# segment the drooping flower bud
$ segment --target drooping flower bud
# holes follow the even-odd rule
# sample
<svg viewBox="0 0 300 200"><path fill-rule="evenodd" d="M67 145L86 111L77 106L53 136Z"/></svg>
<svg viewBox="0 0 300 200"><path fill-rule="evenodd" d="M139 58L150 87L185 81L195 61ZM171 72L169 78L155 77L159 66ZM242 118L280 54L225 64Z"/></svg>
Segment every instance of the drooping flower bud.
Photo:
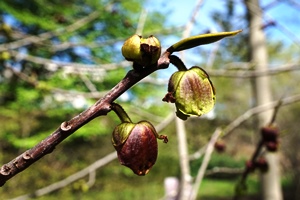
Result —
<svg viewBox="0 0 300 200"><path fill-rule="evenodd" d="M255 164L258 169L262 171L260 172L267 172L269 167L267 162L265 158L263 157L259 157L256 161L256 162Z"/></svg>
<svg viewBox="0 0 300 200"><path fill-rule="evenodd" d="M125 41L122 47L122 54L125 58L126 60L134 62L134 66L139 66L140 68L149 66L155 64L158 60L160 56L161 52L161 48L160 43L156 37L152 36L152 35L145 39L140 36L136 34L129 38Z"/></svg>
<svg viewBox="0 0 300 200"><path fill-rule="evenodd" d="M266 148L268 149L266 150L273 152L277 151L279 144L279 131L278 127L274 126L266 126L261 129L262 138Z"/></svg>
<svg viewBox="0 0 300 200"><path fill-rule="evenodd" d="M219 140L214 144L214 148L215 148L217 152L222 153L226 150L226 144L223 140Z"/></svg>
<svg viewBox="0 0 300 200"><path fill-rule="evenodd" d="M190 69L185 71L178 71L173 74L170 78L168 88L168 92L163 99L163 101L174 103L177 109L176 115L183 120L185 120L190 116L200 116L203 114L207 113L214 107L215 101L215 91L212 83L209 78L208 74L202 69L199 67L195 66Z"/></svg>
<svg viewBox="0 0 300 200"><path fill-rule="evenodd" d="M125 122L117 126L114 130L112 136L112 143L117 152L120 163L130 168L135 174L140 175L146 175L155 163L157 158L158 150L157 139L163 139L166 144L168 141L167 136L162 135L158 135L155 129L152 124L146 121L142 121L138 123Z"/></svg>

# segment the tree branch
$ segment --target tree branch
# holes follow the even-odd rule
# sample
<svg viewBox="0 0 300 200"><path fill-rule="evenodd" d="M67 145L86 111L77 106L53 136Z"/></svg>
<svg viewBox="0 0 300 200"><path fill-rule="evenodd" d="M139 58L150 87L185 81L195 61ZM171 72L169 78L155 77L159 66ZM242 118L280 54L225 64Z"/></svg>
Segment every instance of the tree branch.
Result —
<svg viewBox="0 0 300 200"><path fill-rule="evenodd" d="M119 63L97 64L87 64L77 63L67 62L55 61L50 59L34 56L27 54L17 52L12 50L13 51L10 51L11 56L15 57L18 60L24 60L32 62L38 64L43 65L49 68L49 70L55 71L59 68L63 68L64 70L74 72L72 73L87 72L94 73L99 71L103 73L106 70L114 70L120 67L120 66L125 67L129 66L129 61L123 61Z"/></svg>
<svg viewBox="0 0 300 200"><path fill-rule="evenodd" d="M275 101L273 101L269 103L255 107L248 110L234 120L223 129L222 138L229 136L232 132L244 122L253 116L265 111L275 108L279 103L280 101L280 105L283 106L291 104L300 101L300 94L292 96L291 96ZM190 160L193 160L197 159L202 156L204 151L206 147L206 145L191 155L189 157Z"/></svg>
<svg viewBox="0 0 300 200"><path fill-rule="evenodd" d="M47 154L51 153L55 148L56 144L57 145L81 127L89 122L95 118L99 116L105 115L111 111L111 103L115 100L122 94L142 79L157 70L169 67L169 52L165 52L160 58L157 65L142 69L144 71L138 71L133 70L129 71L125 77L111 90L102 98L98 100L95 104L83 112L68 121L63 122L54 132L45 139L39 143L34 147L26 151L8 163L3 165L0 169L0 186L3 186L6 182L8 180L17 174L24 170L32 164Z"/></svg>
<svg viewBox="0 0 300 200"><path fill-rule="evenodd" d="M43 33L42 33L37 36L29 36L19 40L8 43L2 44L0 46L0 52L15 49L31 44L42 42L46 40L50 39L54 37L65 33L72 32L82 27L87 24L96 19L100 16L101 12L102 11L96 10L88 15L88 16L82 18L78 20L74 23L64 28L61 28L56 30ZM110 10L112 4L108 4L104 9L106 10Z"/></svg>
<svg viewBox="0 0 300 200"><path fill-rule="evenodd" d="M34 198L39 197L52 192L61 188L65 187L75 181L79 179L84 177L92 172L105 165L117 158L117 156L116 152L113 152L96 161L92 164L85 168L58 182L56 182L50 185L43 188L37 190L33 193L20 196L12 199L13 200L26 200L30 198Z"/></svg>
<svg viewBox="0 0 300 200"><path fill-rule="evenodd" d="M204 158L202 163L198 171L194 185L190 195L189 200L195 200L197 196L199 189L200 186L203 178L211 157L211 155L214 149L214 145L222 132L220 128L217 128L213 134L209 142L206 146L206 150Z"/></svg>
<svg viewBox="0 0 300 200"><path fill-rule="evenodd" d="M118 157L115 151L108 154L104 157L100 159L99 159L90 165L83 169L79 171L60 181L54 183L45 187L41 188L37 190L32 193L23 195L12 199L13 200L27 200L28 198L39 197L60 189L78 180L79 179L91 174L101 167L109 163ZM163 120L157 125L155 127L156 131L158 132L162 131L165 127L173 121L175 117L173 113L171 113ZM93 182L94 180L90 181Z"/></svg>

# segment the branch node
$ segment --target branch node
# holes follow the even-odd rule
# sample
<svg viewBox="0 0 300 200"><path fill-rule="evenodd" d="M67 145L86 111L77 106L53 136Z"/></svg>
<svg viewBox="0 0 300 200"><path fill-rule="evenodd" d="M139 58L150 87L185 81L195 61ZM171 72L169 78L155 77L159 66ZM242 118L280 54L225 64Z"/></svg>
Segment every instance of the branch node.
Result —
<svg viewBox="0 0 300 200"><path fill-rule="evenodd" d="M0 174L4 176L6 176L10 175L11 171L11 167L9 167L9 166L5 164L5 165L2 166L0 170Z"/></svg>
<svg viewBox="0 0 300 200"><path fill-rule="evenodd" d="M24 160L28 160L32 159L32 158L29 152L27 151L25 152L24 152L22 156Z"/></svg>
<svg viewBox="0 0 300 200"><path fill-rule="evenodd" d="M62 123L60 127L62 131L67 131L71 129L72 128L68 123L68 121L67 123L66 121Z"/></svg>

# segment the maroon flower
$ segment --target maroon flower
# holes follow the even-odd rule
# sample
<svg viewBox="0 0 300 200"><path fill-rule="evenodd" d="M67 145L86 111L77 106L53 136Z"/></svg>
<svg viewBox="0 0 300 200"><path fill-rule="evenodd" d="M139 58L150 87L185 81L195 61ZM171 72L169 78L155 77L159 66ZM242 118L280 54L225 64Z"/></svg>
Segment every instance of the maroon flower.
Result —
<svg viewBox="0 0 300 200"><path fill-rule="evenodd" d="M163 139L166 144L168 141L167 136L162 135L158 135L155 129L152 124L146 121L142 121L136 124L129 122L122 123L115 128L113 132L112 143L115 148L117 152L120 163L130 168L135 174L140 175L146 175L155 163L157 158L158 150L157 139Z"/></svg>

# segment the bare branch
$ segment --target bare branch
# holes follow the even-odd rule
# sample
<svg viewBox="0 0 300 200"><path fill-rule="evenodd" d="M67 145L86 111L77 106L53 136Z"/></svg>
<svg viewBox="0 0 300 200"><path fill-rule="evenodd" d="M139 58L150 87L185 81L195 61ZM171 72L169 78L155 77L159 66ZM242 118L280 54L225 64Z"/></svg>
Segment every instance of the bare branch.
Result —
<svg viewBox="0 0 300 200"><path fill-rule="evenodd" d="M63 122L60 127L49 136L34 147L26 151L8 163L3 165L0 169L0 186L4 186L5 182L20 172L24 170L32 164L47 154L51 153L55 148L56 144L57 145L81 127L89 122L93 119L99 116L105 115L111 111L111 103L115 100L122 94L142 79L155 71L159 69L167 68L169 65L169 53L165 52L159 60L157 66L148 67L143 70L138 72L134 70L129 71L125 77L113 88L102 98L98 100L95 104L83 112L68 121Z"/></svg>
<svg viewBox="0 0 300 200"><path fill-rule="evenodd" d="M244 170L243 168L235 168L219 167L215 167L209 170L206 170L205 175L205 176L209 176L215 174L221 173L228 174L242 174Z"/></svg>
<svg viewBox="0 0 300 200"><path fill-rule="evenodd" d="M192 188L191 187L192 178L190 172L190 167L189 163L188 152L187 143L185 126L184 122L180 119L176 117L175 121L176 125L176 131L178 142L179 161L181 173L181 180L180 187L178 193L178 199L186 200L189 196ZM185 25L184 31L182 34L182 38L185 38L190 36L192 28L195 22L196 17L198 13L203 2L202 0L197 0L196 3L195 7L190 18ZM179 53L184 61L184 53L183 51Z"/></svg>
<svg viewBox="0 0 300 200"><path fill-rule="evenodd" d="M245 121L252 117L253 116L268 110L275 108L278 104L278 102L281 102L282 107L283 106L291 104L300 101L300 94L299 94L297 95L296 95L280 99L280 100L269 102L271 103L264 104L250 109L240 116L233 121L227 126L223 129L223 136L221 137L225 137L231 134L235 128L236 129L239 126Z"/></svg>
<svg viewBox="0 0 300 200"><path fill-rule="evenodd" d="M275 75L281 73L298 70L300 70L300 65L295 63L287 63L289 64L285 64L278 67L273 67L266 70L254 70L256 71L249 70L245 70L231 71L226 69L222 70L224 69L215 70L209 69L206 70L211 77L226 77L231 78L229 77L242 78L250 78L271 75ZM251 66L251 64L249 63L243 63L249 66ZM230 66L236 66L233 64L235 63L228 65ZM239 62L238 65L240 65Z"/></svg>
<svg viewBox="0 0 300 200"><path fill-rule="evenodd" d="M42 42L46 40L50 39L56 36L63 34L67 32L72 32L80 28L94 20L99 16L101 12L97 10L85 17L80 19L74 23L64 28L59 29L54 31L51 31L40 34L37 36L29 36L19 40L8 43L2 44L0 46L0 52L3 51L15 49L24 46L31 44Z"/></svg>
<svg viewBox="0 0 300 200"><path fill-rule="evenodd" d="M20 53L16 51L10 51L11 55L12 56L16 58L18 60L24 60L28 61L48 67L49 69L54 71L58 69L63 67L64 70L72 71L75 73L81 72L81 73L85 72L96 73L94 72L99 72L103 73L106 70L112 70L116 69L120 67L127 67L131 64L127 61L123 61L119 63L99 64L101 65L95 64L87 64L75 63L67 62L69 63L64 62L56 61L49 59L33 56L32 56L28 54Z"/></svg>
<svg viewBox="0 0 300 200"><path fill-rule="evenodd" d="M275 108L278 104L280 101L281 105L282 106L283 106L295 103L300 101L300 94L296 95L280 99L281 100L273 101L271 102L266 104L255 107L248 110L244 113L238 117L225 127L223 130L222 138L229 136L232 132L244 122L253 116L265 111ZM191 155L189 157L190 160L194 160L197 159L202 156L203 153L206 146L204 146L197 151Z"/></svg>
<svg viewBox="0 0 300 200"><path fill-rule="evenodd" d="M86 176L92 172L107 164L117 158L117 152L113 152L96 161L92 164L82 170L77 172L66 178L58 182L52 184L48 186L37 190L33 193L20 196L12 199L13 200L26 200L30 198L34 198L39 197L52 192L61 188L65 187L75 181Z"/></svg>
<svg viewBox="0 0 300 200"><path fill-rule="evenodd" d="M194 185L190 195L189 200L195 200L197 196L202 180L205 174L206 169L209 163L211 156L212 153L214 149L214 145L218 138L222 132L220 128L216 129L211 138L209 142L206 146L206 150L205 153L204 158L200 167L198 171Z"/></svg>

